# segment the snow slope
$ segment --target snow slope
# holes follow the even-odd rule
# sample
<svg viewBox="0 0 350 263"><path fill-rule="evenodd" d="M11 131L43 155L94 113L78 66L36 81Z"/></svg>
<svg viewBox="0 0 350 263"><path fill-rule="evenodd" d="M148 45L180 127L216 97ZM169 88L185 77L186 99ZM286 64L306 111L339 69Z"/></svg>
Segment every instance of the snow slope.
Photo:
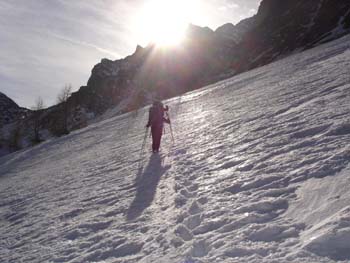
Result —
<svg viewBox="0 0 350 263"><path fill-rule="evenodd" d="M0 262L173 262L177 263L216 262L350 262L350 196L349 192L350 174L350 35L332 42L169 101L175 140L173 145L168 126L164 136L162 154L150 155L148 134L145 152L141 150L148 108L121 116L113 116L62 138L46 142L36 147L0 158Z"/></svg>

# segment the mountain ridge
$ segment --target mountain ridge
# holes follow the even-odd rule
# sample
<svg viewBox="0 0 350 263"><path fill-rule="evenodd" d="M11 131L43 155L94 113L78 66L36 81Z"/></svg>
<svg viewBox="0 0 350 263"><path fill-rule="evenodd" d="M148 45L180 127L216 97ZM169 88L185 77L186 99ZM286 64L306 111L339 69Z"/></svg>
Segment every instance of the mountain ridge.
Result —
<svg viewBox="0 0 350 263"><path fill-rule="evenodd" d="M21 107L15 102L10 98L4 94L5 93L0 92L0 113L1 111L0 118L0 128L7 124L19 119L25 118L25 117L29 111L28 109Z"/></svg>
<svg viewBox="0 0 350 263"><path fill-rule="evenodd" d="M151 88L160 99L175 95L165 86L175 86L180 90L176 95L186 92L253 68L264 65L289 54L296 50L304 50L321 43L335 39L350 32L350 3L346 1L315 0L306 2L301 0L280 2L275 0L263 0L256 15L250 18L243 20L235 26L228 23L218 28L214 31L208 28L202 28L191 24L187 33L188 41L183 43L184 48L189 50L188 54L196 57L197 61L188 64L202 72L199 74L196 70L192 70L190 78L184 73L179 73L170 68L162 76L161 81L167 83L163 86L153 79L150 84L146 78L138 80L142 85L149 84L149 86L162 86ZM136 67L125 73L122 68L120 75L104 75L104 81L96 82L88 82L87 87L97 90L95 85L123 95L123 90L130 88L124 83L118 83L118 79L123 77L129 73L128 80L132 81L137 80L137 73L151 52L152 46L144 48L145 56L143 60L137 62L133 59L137 53L142 53L140 46L135 53L121 60L110 62L111 68L123 61L129 66L134 63ZM150 99L145 97L143 93L143 87L134 82L132 88L138 90L138 94L133 94L135 101L132 103L144 105L150 102ZM170 50L172 60L176 60L176 67L184 67L188 66L186 54ZM168 63L169 57L156 57L161 61L153 61L153 67L151 71L155 71L163 67L163 63ZM95 74L101 74L97 69L100 64L96 64L89 80L95 78ZM109 86L104 82L108 79L113 83ZM114 103L119 104L119 99L115 98ZM135 109L132 104L130 109ZM174 80L174 74L176 79L181 81Z"/></svg>

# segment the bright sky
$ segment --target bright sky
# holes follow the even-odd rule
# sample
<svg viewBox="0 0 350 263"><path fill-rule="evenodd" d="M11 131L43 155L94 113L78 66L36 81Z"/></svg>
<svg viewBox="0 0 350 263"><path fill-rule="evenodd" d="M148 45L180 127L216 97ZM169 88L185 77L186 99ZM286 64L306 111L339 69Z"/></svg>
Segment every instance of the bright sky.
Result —
<svg viewBox="0 0 350 263"><path fill-rule="evenodd" d="M256 13L261 0L184 0L168 1L169 5L164 4L165 0L18 0L0 0L0 91L16 101L20 106L29 107L33 106L37 97L41 95L47 107L54 104L58 93L65 84L72 84L74 91L86 84L94 65L100 62L101 58L118 59L133 53L137 44L146 45L151 38L157 38L168 28L173 31L171 35L181 34L179 29L183 24L188 22L202 26L208 26L214 30L219 26L228 22L235 23ZM167 23L159 23L159 19L167 19ZM168 12L162 13L162 9Z"/></svg>

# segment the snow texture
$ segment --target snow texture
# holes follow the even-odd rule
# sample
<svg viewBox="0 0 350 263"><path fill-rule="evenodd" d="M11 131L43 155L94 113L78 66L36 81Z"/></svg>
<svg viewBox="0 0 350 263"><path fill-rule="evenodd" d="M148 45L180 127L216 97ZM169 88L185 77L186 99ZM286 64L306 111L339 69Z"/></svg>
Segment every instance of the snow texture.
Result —
<svg viewBox="0 0 350 263"><path fill-rule="evenodd" d="M148 108L120 116L113 116L111 111L106 119L58 139L53 139L35 147L0 158L0 262L170 262L181 263L222 262L350 262L350 196L349 192L350 174L350 36L332 42L168 101L175 140L174 145L167 125L160 155L150 153L150 139L145 130ZM143 138L148 139L142 152Z"/></svg>

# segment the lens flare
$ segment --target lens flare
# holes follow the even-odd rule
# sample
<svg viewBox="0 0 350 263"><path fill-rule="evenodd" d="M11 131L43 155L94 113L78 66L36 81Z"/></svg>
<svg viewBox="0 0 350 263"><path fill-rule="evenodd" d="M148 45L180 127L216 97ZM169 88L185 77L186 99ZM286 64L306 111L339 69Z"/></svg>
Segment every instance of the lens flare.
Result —
<svg viewBox="0 0 350 263"><path fill-rule="evenodd" d="M194 0L179 0L175 1L163 0L151 0L144 5L139 16L139 29L142 42L151 42L163 46L169 46L178 44L183 40L187 26L191 21L191 17L195 13L196 1Z"/></svg>

